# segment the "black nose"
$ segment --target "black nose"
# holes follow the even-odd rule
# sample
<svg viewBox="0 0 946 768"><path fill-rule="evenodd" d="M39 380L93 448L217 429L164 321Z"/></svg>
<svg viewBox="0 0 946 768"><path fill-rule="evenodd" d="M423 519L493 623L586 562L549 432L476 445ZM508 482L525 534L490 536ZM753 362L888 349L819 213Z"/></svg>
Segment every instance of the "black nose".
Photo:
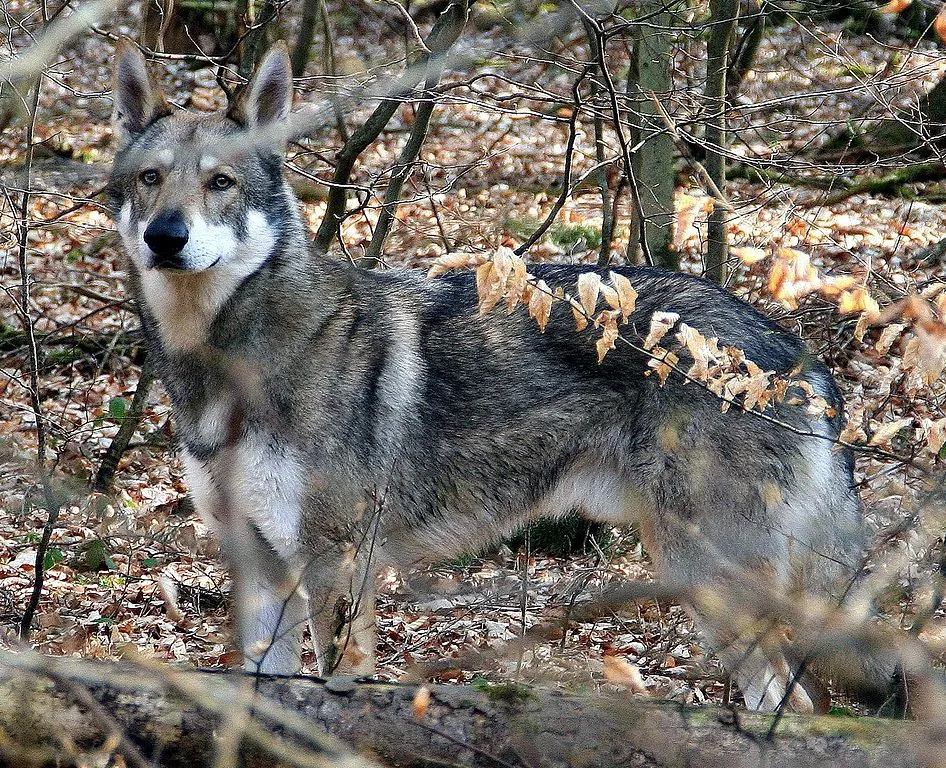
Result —
<svg viewBox="0 0 946 768"><path fill-rule="evenodd" d="M183 263L180 253L188 241L189 234L187 225L180 212L174 211L160 213L148 226L143 235L144 240L155 256L154 267L183 268Z"/></svg>

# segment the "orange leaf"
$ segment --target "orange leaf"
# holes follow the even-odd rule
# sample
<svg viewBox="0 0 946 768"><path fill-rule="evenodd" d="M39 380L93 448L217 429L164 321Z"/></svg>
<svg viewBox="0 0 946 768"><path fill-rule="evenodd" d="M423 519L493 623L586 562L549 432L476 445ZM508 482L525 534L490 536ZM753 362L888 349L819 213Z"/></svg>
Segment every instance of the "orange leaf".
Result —
<svg viewBox="0 0 946 768"><path fill-rule="evenodd" d="M604 675L607 681L611 684L627 688L633 693L641 695L648 695L647 689L637 666L617 657L611 656L603 656Z"/></svg>
<svg viewBox="0 0 946 768"><path fill-rule="evenodd" d="M427 712L431 698L431 690L426 686L422 686L417 689L412 700L412 712L415 719L422 719Z"/></svg>
<svg viewBox="0 0 946 768"><path fill-rule="evenodd" d="M877 8L878 13L891 14L896 14L900 13L911 5L912 0L889 0L885 5L878 9Z"/></svg>
<svg viewBox="0 0 946 768"><path fill-rule="evenodd" d="M756 247L744 246L731 248L730 252L742 261L746 266L750 266L766 258L768 254L765 250Z"/></svg>

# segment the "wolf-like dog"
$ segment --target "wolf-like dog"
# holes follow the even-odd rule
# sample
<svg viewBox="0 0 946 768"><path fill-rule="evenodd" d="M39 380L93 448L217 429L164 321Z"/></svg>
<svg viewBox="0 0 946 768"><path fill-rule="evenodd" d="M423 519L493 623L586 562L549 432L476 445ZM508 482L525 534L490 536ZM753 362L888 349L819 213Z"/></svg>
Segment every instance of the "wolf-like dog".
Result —
<svg viewBox="0 0 946 768"><path fill-rule="evenodd" d="M790 649L765 607L769 594L839 600L858 573L865 544L865 523L852 479L852 454L837 446L842 400L831 375L798 338L707 280L651 268L617 267L640 294L626 333L640 339L656 310L678 313L687 324L740 349L761 368L803 381L832 408L814 413L799 396L770 404L763 417L734 407L723 413L718 397L680 375L648 376L648 357L621 345L598 364L593 331L576 332L566 303L558 304L543 334L523 309L479 315L474 275L469 270L432 279L408 270L363 270L312 249L295 198L282 173L285 126L292 104L292 78L284 46L267 53L232 115L207 116L171 110L151 80L141 53L127 42L119 47L115 69L113 126L117 147L108 191L152 360L170 395L188 482L197 507L227 544L231 526L245 526L254 543L223 548L234 570L253 561L251 584L235 599L240 641L250 670L293 674L300 669L300 626L309 620L320 672L371 672L375 660L373 577L383 563L406 567L475 551L527 521L579 509L592 520L638 525L662 579L678 588L752 708L815 707L817 685L801 674L808 664ZM585 266L535 265L532 274L571 291Z"/></svg>

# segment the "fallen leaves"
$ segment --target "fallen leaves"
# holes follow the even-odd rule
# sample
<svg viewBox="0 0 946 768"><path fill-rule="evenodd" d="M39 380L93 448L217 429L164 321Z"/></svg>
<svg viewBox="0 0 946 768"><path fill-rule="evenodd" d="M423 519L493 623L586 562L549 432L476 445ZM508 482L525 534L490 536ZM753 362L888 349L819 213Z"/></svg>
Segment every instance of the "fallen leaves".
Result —
<svg viewBox="0 0 946 768"><path fill-rule="evenodd" d="M648 695L648 691L641 674L638 666L616 656L606 655L603 660L605 678L610 684L625 688L635 695ZM670 668L674 666L676 661L672 661L672 657L667 657L671 659L670 665L665 663L665 667Z"/></svg>
<svg viewBox="0 0 946 768"><path fill-rule="evenodd" d="M414 718L419 720L424 718L428 710L431 699L431 690L426 686L420 686L417 690L412 700L412 713Z"/></svg>

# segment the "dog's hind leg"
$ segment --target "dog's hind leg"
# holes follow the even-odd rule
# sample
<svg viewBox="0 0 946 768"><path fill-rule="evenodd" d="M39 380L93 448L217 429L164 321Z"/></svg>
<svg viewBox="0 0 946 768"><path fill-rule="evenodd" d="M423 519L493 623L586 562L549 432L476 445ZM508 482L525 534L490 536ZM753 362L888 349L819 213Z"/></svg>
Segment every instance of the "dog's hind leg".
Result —
<svg viewBox="0 0 946 768"><path fill-rule="evenodd" d="M740 618L731 604L726 606L727 616L709 617L705 609L700 610L689 607L709 645L713 648L742 692L747 709L773 711L781 706L798 713L826 713L830 705L830 696L823 683L800 663L793 659L787 628L771 617L761 617L753 621L744 616Z"/></svg>
<svg viewBox="0 0 946 768"><path fill-rule="evenodd" d="M792 551L809 509L805 507L794 520L783 511L793 476L759 446L735 463L725 437L692 428L675 440L667 439L666 430L657 433L662 473L652 475L652 521L644 527L652 541L645 541L663 582L679 589L680 598L744 694L748 708L772 710L782 705L805 713L821 707L822 696L792 651L791 634L784 622L792 620L792 612L783 610L793 594L803 599L807 584L792 568ZM753 447L753 433L747 433L742 444Z"/></svg>
<svg viewBox="0 0 946 768"><path fill-rule="evenodd" d="M305 567L305 584L308 595L309 623L317 658L320 675L342 674L369 675L374 672L376 645L374 570L366 558L359 554L351 542L339 543L323 539L317 549L318 553Z"/></svg>

